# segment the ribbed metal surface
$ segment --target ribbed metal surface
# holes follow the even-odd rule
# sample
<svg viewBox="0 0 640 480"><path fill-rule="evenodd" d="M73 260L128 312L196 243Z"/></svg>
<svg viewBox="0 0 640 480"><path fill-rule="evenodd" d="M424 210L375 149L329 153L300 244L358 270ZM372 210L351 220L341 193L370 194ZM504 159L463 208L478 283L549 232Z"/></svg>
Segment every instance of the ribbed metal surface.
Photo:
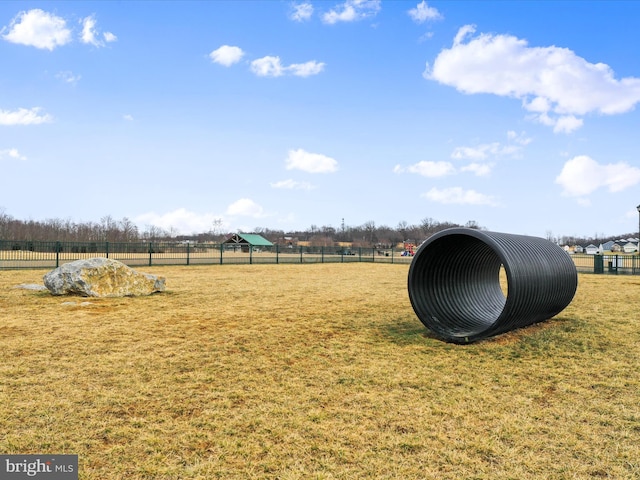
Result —
<svg viewBox="0 0 640 480"><path fill-rule="evenodd" d="M577 288L577 273L575 265L567 253L558 246L542 238L462 228L454 228L439 232L431 237L418 249L409 269L408 284L409 297L414 310L422 323L442 340L458 343L469 343L548 319L558 314L572 301ZM501 266L506 271L507 293L503 293L500 283Z"/></svg>

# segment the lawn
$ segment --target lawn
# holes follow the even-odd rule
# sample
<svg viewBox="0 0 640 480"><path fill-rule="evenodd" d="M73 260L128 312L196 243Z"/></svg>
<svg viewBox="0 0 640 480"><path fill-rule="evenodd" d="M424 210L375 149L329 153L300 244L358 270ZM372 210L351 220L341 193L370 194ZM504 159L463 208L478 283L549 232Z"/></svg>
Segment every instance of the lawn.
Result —
<svg viewBox="0 0 640 480"><path fill-rule="evenodd" d="M55 297L46 292L14 288L21 283L41 283L45 270L0 271L0 453L78 453L81 479L342 479L365 478L422 479L534 479L640 478L640 277L580 275L577 295L567 309L550 321L471 345L457 346L434 339L411 310L406 287L408 265L355 264L185 266L138 268L167 278L167 292L140 298L98 299Z"/></svg>

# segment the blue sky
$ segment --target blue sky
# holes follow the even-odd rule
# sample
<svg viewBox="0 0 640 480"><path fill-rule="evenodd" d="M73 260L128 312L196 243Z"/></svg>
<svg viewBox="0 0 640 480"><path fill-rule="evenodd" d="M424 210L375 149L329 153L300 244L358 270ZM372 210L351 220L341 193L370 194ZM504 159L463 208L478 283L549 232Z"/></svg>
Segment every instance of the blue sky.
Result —
<svg viewBox="0 0 640 480"><path fill-rule="evenodd" d="M424 218L462 223L473 220L490 230L542 236L614 234L636 231L640 198L639 112L640 92L640 2L524 1L242 1L46 2L0 1L0 208L15 218L40 220L56 218L96 222L107 215L186 234L211 230L214 222L227 231L250 231L257 227L291 230L320 226L361 225L369 221L394 227L402 220L414 225Z"/></svg>

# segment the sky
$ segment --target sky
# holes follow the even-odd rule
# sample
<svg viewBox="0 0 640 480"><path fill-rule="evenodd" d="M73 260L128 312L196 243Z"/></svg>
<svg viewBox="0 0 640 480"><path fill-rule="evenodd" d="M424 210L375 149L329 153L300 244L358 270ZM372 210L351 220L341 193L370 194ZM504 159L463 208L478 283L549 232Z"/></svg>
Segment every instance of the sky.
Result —
<svg viewBox="0 0 640 480"><path fill-rule="evenodd" d="M398 0L248 1L43 1L0 1L0 210L21 220L69 219L78 222L99 222L102 217L129 218L143 230L151 225L186 235L214 230L250 232L260 227L288 231L327 226L419 224L425 218L462 224L472 220L488 230L545 237L613 235L637 231L640 199L640 28L640 1L402 1Z"/></svg>

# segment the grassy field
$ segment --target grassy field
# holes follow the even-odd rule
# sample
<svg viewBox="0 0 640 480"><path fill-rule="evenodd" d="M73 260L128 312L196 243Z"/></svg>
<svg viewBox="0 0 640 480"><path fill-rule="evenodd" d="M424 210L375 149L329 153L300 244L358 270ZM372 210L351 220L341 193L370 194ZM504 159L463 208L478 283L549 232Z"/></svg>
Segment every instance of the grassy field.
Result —
<svg viewBox="0 0 640 480"><path fill-rule="evenodd" d="M558 317L538 325L464 347L434 340L412 311L406 291L407 265L347 264L255 265L138 268L167 278L167 292L144 298L86 299L15 288L22 283L42 283L43 271L0 271L0 453L78 453L81 479L341 479L364 478L415 479L543 479L640 478L640 277L580 275L576 299Z"/></svg>

